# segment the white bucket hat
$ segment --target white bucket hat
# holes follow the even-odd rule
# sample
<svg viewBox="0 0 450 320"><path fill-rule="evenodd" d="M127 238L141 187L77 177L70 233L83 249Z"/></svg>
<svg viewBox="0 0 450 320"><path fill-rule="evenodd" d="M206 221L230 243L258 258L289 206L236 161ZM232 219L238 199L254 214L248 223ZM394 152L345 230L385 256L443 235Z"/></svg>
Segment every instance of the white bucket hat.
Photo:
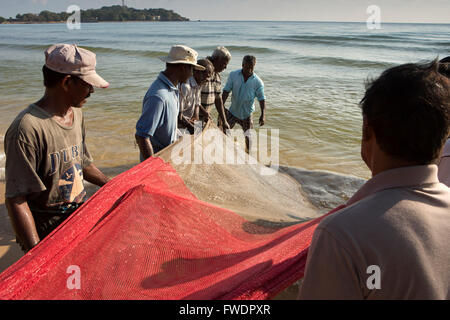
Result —
<svg viewBox="0 0 450 320"><path fill-rule="evenodd" d="M158 58L163 61L170 64L188 64L193 65L195 69L202 71L206 68L197 64L198 53L194 50L186 46L182 45L175 45L171 47L168 56L160 57Z"/></svg>
<svg viewBox="0 0 450 320"><path fill-rule="evenodd" d="M45 50L45 65L50 69L57 72L77 76L92 86L100 88L107 88L110 84L97 74L95 70L96 64L96 55L91 51L69 44L57 44L51 46Z"/></svg>

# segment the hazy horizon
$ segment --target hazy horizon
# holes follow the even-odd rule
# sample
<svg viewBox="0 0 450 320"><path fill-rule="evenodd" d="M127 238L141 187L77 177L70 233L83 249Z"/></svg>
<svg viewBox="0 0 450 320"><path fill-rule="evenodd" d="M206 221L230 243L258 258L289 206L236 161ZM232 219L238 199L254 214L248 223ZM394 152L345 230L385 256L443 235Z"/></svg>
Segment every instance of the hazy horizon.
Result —
<svg viewBox="0 0 450 320"><path fill-rule="evenodd" d="M366 24L366 22L358 21L344 21L306 20L227 20L229 19L221 20L211 20L201 19L195 20L191 19L188 21L161 21L164 22L176 23L191 22L272 22L295 23L333 23L352 24L350 23L359 24ZM445 23L437 22L384 22L381 24L408 24L412 25L416 24L423 25L450 25L450 22ZM89 22L82 22L85 23L128 23L132 22L141 23L156 23L153 21L147 21L131 20L129 21L111 21ZM53 22L57 24L59 23L64 24L67 22ZM40 22L32 22L35 24ZM47 22L42 22L44 24Z"/></svg>

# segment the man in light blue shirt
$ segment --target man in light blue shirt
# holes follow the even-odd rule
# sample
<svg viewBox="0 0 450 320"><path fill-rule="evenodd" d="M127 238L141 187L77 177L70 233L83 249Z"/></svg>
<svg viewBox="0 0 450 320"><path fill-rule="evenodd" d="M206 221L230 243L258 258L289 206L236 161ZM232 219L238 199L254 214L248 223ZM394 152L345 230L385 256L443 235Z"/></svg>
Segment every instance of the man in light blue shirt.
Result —
<svg viewBox="0 0 450 320"><path fill-rule="evenodd" d="M199 70L205 70L205 68L197 64L197 59L198 55L196 51L188 47L181 45L176 45L171 48L168 56L159 58L166 63L166 70L160 73L148 90L143 101L143 105L142 114L136 125L136 131L135 138L140 150L140 157L141 161L145 160L174 142L177 137L177 124L179 109L179 92L176 85L184 82L192 76L194 67Z"/></svg>
<svg viewBox="0 0 450 320"><path fill-rule="evenodd" d="M232 92L231 104L230 108L226 110L227 121L232 129L236 123L239 123L246 134L246 144L247 150L250 150L250 133L248 130L253 129L253 125L252 114L255 110L254 100L256 98L259 102L261 109L261 115L259 121L260 126L263 126L265 122L265 106L264 83L254 72L254 68L256 64L256 57L248 55L243 58L242 69L231 72L228 78L225 86L223 90L222 98L224 105L230 92Z"/></svg>

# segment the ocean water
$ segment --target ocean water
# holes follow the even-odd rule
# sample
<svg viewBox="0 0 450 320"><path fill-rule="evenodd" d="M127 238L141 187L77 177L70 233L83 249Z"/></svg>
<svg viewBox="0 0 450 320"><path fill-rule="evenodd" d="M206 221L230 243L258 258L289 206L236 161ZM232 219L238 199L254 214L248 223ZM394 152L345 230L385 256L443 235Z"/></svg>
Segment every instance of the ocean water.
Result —
<svg viewBox="0 0 450 320"><path fill-rule="evenodd" d="M360 157L361 113L358 103L363 96L365 81L379 75L384 69L402 63L424 61L450 55L450 25L416 24L383 24L381 30L368 30L365 23L275 22L181 22L131 23L83 23L80 30L70 30L63 24L21 25L0 25L0 136L2 141L8 127L17 114L29 104L38 100L43 93L41 69L44 62L44 49L53 43L74 43L97 53L97 71L112 85L107 89L97 89L84 107L88 146L98 167L109 168L138 163L139 153L134 141L135 124L140 115L144 93L165 65L156 57L165 55L173 44L185 44L197 50L200 58L210 55L216 46L223 45L229 49L233 58L221 77L224 83L230 71L240 68L243 56L249 54L257 57L255 72L264 80L267 106L266 124L263 128L280 130L279 161L282 165L300 167L310 170L324 170L366 178L371 175ZM0 145L0 180L4 171L4 146ZM259 105L256 103L255 126L258 130Z"/></svg>

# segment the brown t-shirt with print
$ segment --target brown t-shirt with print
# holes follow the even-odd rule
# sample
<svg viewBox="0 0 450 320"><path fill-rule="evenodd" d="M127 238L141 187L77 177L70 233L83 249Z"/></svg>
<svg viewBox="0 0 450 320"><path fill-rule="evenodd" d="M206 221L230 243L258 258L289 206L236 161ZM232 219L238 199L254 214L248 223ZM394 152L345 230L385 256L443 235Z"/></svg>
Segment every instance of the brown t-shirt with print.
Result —
<svg viewBox="0 0 450 320"><path fill-rule="evenodd" d="M42 210L59 211L61 207L67 204L83 202L86 194L83 183L83 169L92 163L92 159L85 145L85 131L82 111L78 108L73 108L74 117L72 126L66 127L54 120L50 114L33 103L18 115L9 128L6 134L4 143L6 158L5 174L6 178L6 197L11 198L19 196L26 196L31 210Z"/></svg>

